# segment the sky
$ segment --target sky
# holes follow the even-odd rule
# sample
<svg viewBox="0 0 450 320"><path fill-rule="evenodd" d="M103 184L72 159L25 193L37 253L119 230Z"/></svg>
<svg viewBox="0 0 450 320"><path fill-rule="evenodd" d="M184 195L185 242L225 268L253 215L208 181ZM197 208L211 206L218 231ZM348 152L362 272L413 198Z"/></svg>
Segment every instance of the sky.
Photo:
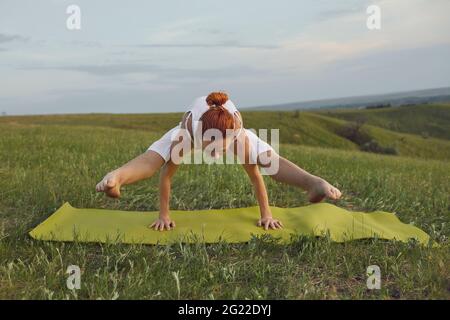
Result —
<svg viewBox="0 0 450 320"><path fill-rule="evenodd" d="M168 0L164 1L144 0L127 1L111 0L0 0L0 113L13 114L84 113L130 113L173 112L186 110L195 98L219 90L227 92L238 108L313 100L450 86L450 37L449 0L278 0L226 0ZM68 5L77 5L81 11L81 30L69 30L65 24L69 16L66 12ZM377 5L381 11L381 30L368 30L366 23L369 16L366 11L369 5Z"/></svg>

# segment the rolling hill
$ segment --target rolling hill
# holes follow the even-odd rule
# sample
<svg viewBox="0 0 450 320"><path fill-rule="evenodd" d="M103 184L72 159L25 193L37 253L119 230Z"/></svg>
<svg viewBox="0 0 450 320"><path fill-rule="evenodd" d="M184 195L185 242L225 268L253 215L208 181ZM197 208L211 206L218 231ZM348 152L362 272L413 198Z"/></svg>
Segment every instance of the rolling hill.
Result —
<svg viewBox="0 0 450 320"><path fill-rule="evenodd" d="M380 147L392 149L397 155L404 156L443 160L450 160L450 105L425 105L406 107L398 107L370 110L360 110L294 111L281 111L277 112L263 111L242 111L245 128L264 129L280 129L280 143L346 150L360 150L362 146L342 136L342 130L352 125L356 120L364 119L365 123L361 130L368 139L376 142ZM182 113L171 113L167 114L148 114L114 115L107 114L73 115L17 116L0 117L0 124L8 124L16 127L37 125L50 126L60 125L69 126L102 127L146 131L157 136L176 125L181 119ZM153 139L149 139L149 145Z"/></svg>
<svg viewBox="0 0 450 320"><path fill-rule="evenodd" d="M354 108L377 105L384 104L389 104L394 106L418 104L450 102L450 87L444 87L442 88L437 88L421 90L410 91L371 95L346 97L338 98L296 102L273 105L258 106L249 108L246 110L255 110L278 111L327 108Z"/></svg>
<svg viewBox="0 0 450 320"><path fill-rule="evenodd" d="M323 114L348 121L364 120L368 124L394 131L407 133L444 139L450 140L450 105L437 104L431 105L422 105L394 108L387 108L367 110L353 110L327 111Z"/></svg>

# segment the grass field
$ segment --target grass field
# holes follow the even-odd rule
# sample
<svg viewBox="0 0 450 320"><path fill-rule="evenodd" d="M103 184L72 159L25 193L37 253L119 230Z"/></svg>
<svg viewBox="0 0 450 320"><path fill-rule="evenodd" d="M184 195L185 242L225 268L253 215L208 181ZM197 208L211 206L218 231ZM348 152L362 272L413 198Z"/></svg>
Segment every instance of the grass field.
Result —
<svg viewBox="0 0 450 320"><path fill-rule="evenodd" d="M396 108L387 108L367 110L356 110L354 109L342 110L335 112L327 111L326 114L345 120L353 120L363 117L369 124L395 131L417 134L423 136L428 136L450 140L450 115L448 105L439 104L437 105L424 105L408 106Z"/></svg>
<svg viewBox="0 0 450 320"><path fill-rule="evenodd" d="M375 111L291 112L243 112L247 128L281 128L281 154L313 173L324 177L343 191L344 196L337 205L350 209L369 211L380 210L395 212L403 222L412 223L429 233L442 246L435 248L376 240L357 241L341 244L332 243L327 239L295 238L290 245L284 246L271 237L255 238L248 243L231 245L226 243L158 246L40 242L30 238L26 233L68 200L75 207L111 208L129 210L158 210L158 186L156 177L125 188L121 200L112 200L94 192L95 183L107 172L142 152L167 129L177 124L181 114L135 115L89 115L65 116L0 117L0 298L35 299L266 299L450 299L450 253L448 241L450 234L450 145L448 124L450 105L418 106L413 118L410 113L413 109L401 108L373 117ZM198 209L252 206L256 203L251 186L242 169L236 165L226 166L182 166L174 178L171 205L171 209ZM397 147L398 156L381 155L358 151L357 145L337 135L335 130L353 120L352 112L363 113L368 118L365 130L382 145ZM265 176L271 205L283 207L307 205L306 197L300 190L275 183ZM66 289L67 267L73 263L82 268L82 288L76 292ZM365 269L372 264L381 266L382 290L367 290ZM438 111L436 118L426 113Z"/></svg>

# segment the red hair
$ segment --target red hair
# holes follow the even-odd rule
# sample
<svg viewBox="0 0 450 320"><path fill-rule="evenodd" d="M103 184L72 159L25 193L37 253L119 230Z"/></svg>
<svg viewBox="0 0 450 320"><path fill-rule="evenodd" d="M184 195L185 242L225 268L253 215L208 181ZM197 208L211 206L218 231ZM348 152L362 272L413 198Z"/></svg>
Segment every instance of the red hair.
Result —
<svg viewBox="0 0 450 320"><path fill-rule="evenodd" d="M222 137L225 138L227 129L234 129L235 125L234 118L232 114L223 106L228 100L228 95L223 92L213 92L207 96L206 101L210 109L204 113L200 119L202 122L202 135L209 129L217 129L222 132Z"/></svg>

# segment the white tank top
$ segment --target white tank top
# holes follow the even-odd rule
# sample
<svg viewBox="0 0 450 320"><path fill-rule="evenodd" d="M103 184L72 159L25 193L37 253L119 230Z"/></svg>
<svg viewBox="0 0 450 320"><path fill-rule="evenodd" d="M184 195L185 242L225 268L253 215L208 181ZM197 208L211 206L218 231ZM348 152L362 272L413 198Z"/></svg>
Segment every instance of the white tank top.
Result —
<svg viewBox="0 0 450 320"><path fill-rule="evenodd" d="M187 112L190 112L186 119L186 122L191 116L192 126L192 131L195 136L198 129L199 122L204 113L209 110L210 106L207 104L206 100L207 96L203 96L194 100L191 105ZM238 135L240 134L243 128L242 121L239 115L236 107L231 100L226 100L228 101L222 106L229 111L232 116L236 118L241 122L241 127Z"/></svg>

